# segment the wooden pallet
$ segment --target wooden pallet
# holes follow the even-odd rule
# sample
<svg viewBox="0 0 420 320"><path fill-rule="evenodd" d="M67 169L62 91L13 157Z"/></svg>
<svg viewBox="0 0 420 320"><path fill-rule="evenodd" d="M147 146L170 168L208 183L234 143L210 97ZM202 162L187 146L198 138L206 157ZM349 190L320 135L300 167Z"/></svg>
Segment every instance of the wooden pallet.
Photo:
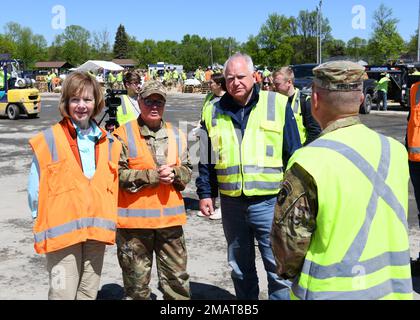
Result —
<svg viewBox="0 0 420 320"><path fill-rule="evenodd" d="M35 82L35 88L37 88L41 93L49 91L48 90L48 86L47 82Z"/></svg>
<svg viewBox="0 0 420 320"><path fill-rule="evenodd" d="M183 92L186 93L193 93L194 91L194 86L192 85L185 85L183 89Z"/></svg>
<svg viewBox="0 0 420 320"><path fill-rule="evenodd" d="M210 82L204 82L202 85L201 89L201 93L203 94L207 94L207 93L211 92L210 86Z"/></svg>

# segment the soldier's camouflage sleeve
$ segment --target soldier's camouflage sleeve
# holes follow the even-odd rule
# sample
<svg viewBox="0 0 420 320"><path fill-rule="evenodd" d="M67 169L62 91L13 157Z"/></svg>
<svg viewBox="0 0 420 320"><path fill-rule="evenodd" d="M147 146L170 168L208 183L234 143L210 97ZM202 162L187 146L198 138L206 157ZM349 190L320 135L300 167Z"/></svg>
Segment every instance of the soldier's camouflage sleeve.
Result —
<svg viewBox="0 0 420 320"><path fill-rule="evenodd" d="M174 183L173 181L174 188L178 191L183 191L188 183L189 183L192 177L192 171L193 167L190 161L189 152L188 148L186 148L183 153L180 160L181 160L181 165L178 167L174 167L175 174Z"/></svg>
<svg viewBox="0 0 420 320"><path fill-rule="evenodd" d="M159 184L159 176L156 170L146 169L148 170L140 170L130 169L128 165L128 149L124 142L120 139L122 146L122 150L119 162L119 186L125 190L133 193L137 192L141 189L146 186L155 185Z"/></svg>
<svg viewBox="0 0 420 320"><path fill-rule="evenodd" d="M279 193L275 209L271 235L272 247L276 262L278 275L286 279L290 279L296 277L300 272L308 249L310 244L311 238L316 226L316 217L318 209L317 196L317 187L312 177L298 164L294 164L285 174L282 188Z"/></svg>

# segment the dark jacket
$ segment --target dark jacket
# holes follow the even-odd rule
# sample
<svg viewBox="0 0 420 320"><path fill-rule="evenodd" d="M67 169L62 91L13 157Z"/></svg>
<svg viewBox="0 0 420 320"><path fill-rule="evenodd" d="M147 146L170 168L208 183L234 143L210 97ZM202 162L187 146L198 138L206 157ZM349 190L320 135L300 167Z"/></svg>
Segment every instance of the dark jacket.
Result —
<svg viewBox="0 0 420 320"><path fill-rule="evenodd" d="M218 195L218 186L215 166L211 160L211 152L212 148L210 139L208 139L208 134L206 125L201 122L203 141L208 141L207 151L209 149L207 159L201 160L198 166L199 175L196 181L197 193L200 199L211 198L216 198ZM244 107L235 102L232 96L228 92L220 99L220 111L224 114L230 116L235 129L239 129L243 136L246 128L250 113L259 101L259 88L254 84L253 94L248 104ZM301 147L300 138L295 118L289 102L286 108L286 110L283 138L283 164L285 168L288 161L294 152ZM200 148L205 147L201 143Z"/></svg>
<svg viewBox="0 0 420 320"><path fill-rule="evenodd" d="M304 127L306 128L306 140L304 145L307 145L312 142L318 138L322 131L319 124L317 122L313 117L312 115L311 108L311 103L310 96L308 99L308 95L301 94L300 98L301 112ZM288 98L293 100L294 96L290 97Z"/></svg>

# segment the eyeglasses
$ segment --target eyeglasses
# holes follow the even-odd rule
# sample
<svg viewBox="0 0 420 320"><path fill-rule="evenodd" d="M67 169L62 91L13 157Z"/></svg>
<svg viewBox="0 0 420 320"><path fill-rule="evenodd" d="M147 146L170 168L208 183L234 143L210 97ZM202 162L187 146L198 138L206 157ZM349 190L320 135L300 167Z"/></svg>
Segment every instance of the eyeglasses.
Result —
<svg viewBox="0 0 420 320"><path fill-rule="evenodd" d="M145 105L149 107L155 106L158 107L164 107L165 103L165 101L163 100L154 100L152 99L147 98L143 99Z"/></svg>

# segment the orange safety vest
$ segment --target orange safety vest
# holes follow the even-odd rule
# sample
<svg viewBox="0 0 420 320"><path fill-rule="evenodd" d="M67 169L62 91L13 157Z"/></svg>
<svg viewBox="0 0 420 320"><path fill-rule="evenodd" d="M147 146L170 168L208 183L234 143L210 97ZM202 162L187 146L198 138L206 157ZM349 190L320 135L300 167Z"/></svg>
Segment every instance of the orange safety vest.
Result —
<svg viewBox="0 0 420 320"><path fill-rule="evenodd" d="M211 80L211 77L213 73L213 72L209 70L205 72L205 81L207 82Z"/></svg>
<svg viewBox="0 0 420 320"><path fill-rule="evenodd" d="M420 88L418 84L414 84L411 89L410 94L410 103L411 107L410 116L407 128L407 134L408 156L410 161L416 162L420 162L420 100L418 96Z"/></svg>
<svg viewBox="0 0 420 320"><path fill-rule="evenodd" d="M32 138L29 142L39 165L40 180L39 192L38 216L33 228L35 241L35 249L37 253L47 253L62 249L89 240L94 240L114 245L117 217L118 171L118 162L122 147L121 143L114 137L102 130L103 134L98 143L98 157L96 170L94 175L90 180L84 175L71 149L67 138L61 125L57 124Z"/></svg>
<svg viewBox="0 0 420 320"><path fill-rule="evenodd" d="M155 229L181 225L186 224L186 217L184 203L181 193L175 189L173 185L168 185L160 184L156 186L147 186L141 189L136 193L131 193L120 188L118 200L118 228L137 229ZM118 128L114 133L124 141L128 148L128 164L130 169L138 170L157 169L156 164L143 136L141 135L137 120L133 120ZM169 123L165 123L168 139L167 165L179 166L181 162L179 158L182 153L186 148L186 139L180 130L174 127Z"/></svg>

